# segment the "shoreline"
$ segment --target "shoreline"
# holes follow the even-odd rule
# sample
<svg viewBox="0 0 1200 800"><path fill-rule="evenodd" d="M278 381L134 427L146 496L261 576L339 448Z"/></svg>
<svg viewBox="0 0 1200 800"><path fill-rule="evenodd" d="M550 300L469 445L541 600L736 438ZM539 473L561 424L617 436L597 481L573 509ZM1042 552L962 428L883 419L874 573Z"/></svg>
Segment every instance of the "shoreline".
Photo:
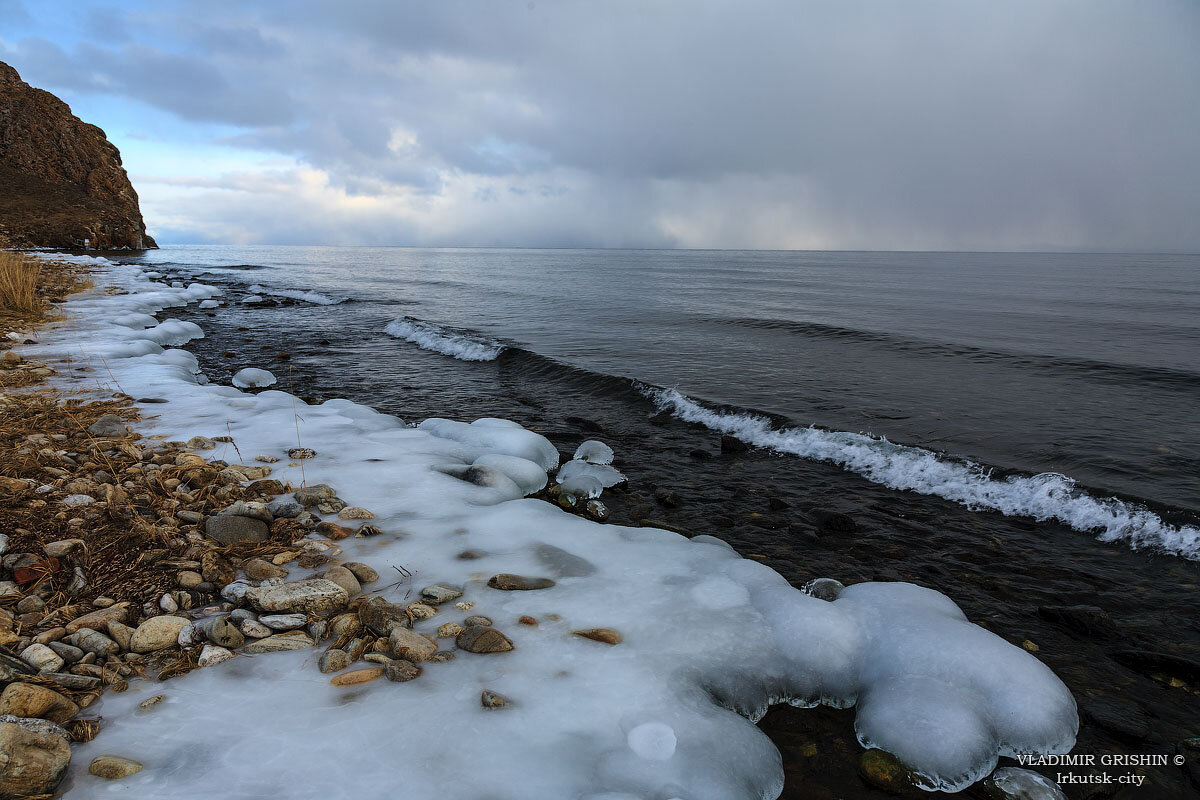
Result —
<svg viewBox="0 0 1200 800"><path fill-rule="evenodd" d="M338 415L340 416L344 415L344 419L350 420L351 424L349 427L353 428L356 426L352 423L368 421L371 423L377 423L381 420L377 419L383 416L364 408L360 406L355 406L344 401L332 401L342 413ZM181 356L173 356L173 355L166 358L160 357L156 360L161 362L155 365L159 369L155 370L160 373L164 372L169 373L173 372L177 373L181 370L188 370L192 369L192 363L183 363L188 359L185 359ZM230 406L235 406L240 403L251 402L239 393L230 394L222 391L219 395L226 398ZM149 382L151 385L164 387L168 385L169 378L167 376L157 375ZM475 489L483 489L492 490L496 489L496 486L491 486L489 487L472 487L472 491L467 493L468 495L472 494L476 495L472 498L468 498L461 495L459 499L464 499L477 502L479 498L478 493L474 492ZM315 476L318 479L328 478L331 483L336 484L340 482L335 479L327 477L330 475L336 474L336 471L332 472L328 472L324 470L320 470L319 474ZM313 407L309 407L301 405L301 415L310 415L315 413ZM174 336L178 336L179 325L174 326L168 326L171 328L165 332L173 335L166 338L170 339ZM272 397L271 400L272 406L269 410L276 412L282 410L286 411L286 409L280 409L274 405L279 402ZM311 464L311 467L318 467L320 459L309 462L307 459L296 464L305 463ZM458 448L455 452L462 453L461 447L464 442L458 442ZM118 371L118 375L114 376L114 380L119 382L121 378L120 371ZM176 398L173 395L170 399L172 403L178 402ZM173 351L167 350L166 354L182 352L180 351ZM651 532L646 529L636 529L644 532L643 534ZM694 597L689 597L690 601L694 603L697 599ZM159 329L163 328L163 324L159 324L155 329ZM444 488L447 484L440 484L439 489ZM312 476L310 476L308 482L312 484ZM536 514L541 515L545 513L540 511L539 510ZM211 414L208 415L210 419L214 416L219 416ZM365 428L372 429L370 425L365 425ZM234 436L236 442L240 441L238 437ZM462 517L460 515L452 515L456 518ZM617 526L604 526L607 528L613 528ZM192 409L193 413L197 410L194 406ZM318 447L318 452L322 452L322 448ZM153 352L147 355L154 357ZM246 458L250 457L249 453L246 453ZM262 398L264 395L258 395L258 398ZM389 425L388 427L394 430L394 427ZM413 429L403 429L410 432ZM352 543L358 540L348 540ZM544 503L537 504L545 507ZM702 544L693 540L695 544ZM669 534L663 534L666 536L673 536ZM463 659L458 659L455 663L462 660ZM459 481L459 483L466 483L463 481ZM591 525L593 523L586 523L587 525ZM761 614L762 610L760 607L759 611ZM536 594L534 591L529 594ZM349 466L343 464L342 467ZM285 412L284 417L288 416ZM492 495L496 494L493 490ZM160 363L165 361L168 363ZM468 428L472 426L464 426ZM524 501L527 503L532 501ZM712 610L710 607L710 613ZM518 640L518 646L520 643ZM324 407L316 407L320 408ZM464 487L456 487L460 488ZM521 505L525 504L517 504ZM682 537L674 537L678 538ZM758 713L762 712L754 712Z"/></svg>

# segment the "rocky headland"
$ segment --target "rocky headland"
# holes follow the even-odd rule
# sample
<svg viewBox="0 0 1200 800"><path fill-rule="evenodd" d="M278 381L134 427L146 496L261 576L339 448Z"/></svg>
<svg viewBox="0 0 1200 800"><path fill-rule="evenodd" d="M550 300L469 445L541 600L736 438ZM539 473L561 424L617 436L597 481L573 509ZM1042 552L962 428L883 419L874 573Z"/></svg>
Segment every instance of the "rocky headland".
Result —
<svg viewBox="0 0 1200 800"><path fill-rule="evenodd" d="M49 92L29 86L12 66L0 61L0 236L14 247L69 249L146 249L158 246L146 232L137 197L124 168L118 149L107 140L104 131L75 117L67 104Z"/></svg>

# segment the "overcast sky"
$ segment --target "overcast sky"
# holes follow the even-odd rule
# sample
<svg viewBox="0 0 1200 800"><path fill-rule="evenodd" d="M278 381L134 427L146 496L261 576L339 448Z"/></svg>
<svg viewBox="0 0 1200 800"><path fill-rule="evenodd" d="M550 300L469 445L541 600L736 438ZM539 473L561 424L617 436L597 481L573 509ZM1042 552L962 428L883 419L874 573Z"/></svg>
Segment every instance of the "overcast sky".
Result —
<svg viewBox="0 0 1200 800"><path fill-rule="evenodd" d="M350 0L271 2L256 0L0 0L0 55L30 83L57 93L84 119L102 126L123 154L151 231L161 242L871 249L1200 249L1200 4L1192 0L1021 0L658 1Z"/></svg>

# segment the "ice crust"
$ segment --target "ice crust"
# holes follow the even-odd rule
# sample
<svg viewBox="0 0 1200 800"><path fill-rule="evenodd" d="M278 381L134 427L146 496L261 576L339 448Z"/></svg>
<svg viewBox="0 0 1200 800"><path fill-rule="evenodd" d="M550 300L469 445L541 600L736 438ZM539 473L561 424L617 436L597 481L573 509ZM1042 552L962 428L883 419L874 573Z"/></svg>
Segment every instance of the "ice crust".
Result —
<svg viewBox="0 0 1200 800"><path fill-rule="evenodd" d="M431 323L406 317L394 320L385 327L385 332L392 337L408 341L424 349L466 361L491 361L497 359L504 347L499 343L476 334L469 334Z"/></svg>
<svg viewBox="0 0 1200 800"><path fill-rule="evenodd" d="M674 389L643 387L643 393L659 406L685 421L700 423L713 430L733 436L750 444L817 461L829 462L890 488L937 496L976 509L987 509L1014 516L1030 516L1040 521L1053 519L1081 532L1094 532L1099 540L1109 542L1121 541L1134 549L1149 548L1200 561L1200 527L1171 525L1149 509L1114 498L1096 498L1078 489L1070 477L1056 473L996 478L983 465L946 459L933 452L858 433L823 430L814 427L777 429L765 417L712 410Z"/></svg>
<svg viewBox="0 0 1200 800"><path fill-rule="evenodd" d="M304 462L303 480L334 485L345 502L372 510L379 536L339 541L346 559L363 561L390 575L395 564L413 572L411 579L389 587L392 577L368 588L397 603L434 581L461 585L470 613L447 606L416 628L425 632L473 613L488 615L516 646L508 654L460 654L448 664L430 664L416 681L336 687L315 668L320 649L236 658L164 683L141 681L88 709L106 720L100 737L76 747L67 799L142 797L319 800L390 795L438 798L771 800L784 786L780 756L754 723L771 703L859 705L856 728L862 741L896 752L932 787L958 789L992 771L998 754L1067 752L1079 724L1071 694L1041 661L967 621L948 597L904 582L849 585L832 603L804 594L764 564L742 558L718 538L593 523L539 500L519 499L558 465L558 453L546 438L505 420L426 420L418 428L343 399L312 405L278 390L249 395L229 386L198 385L195 359L147 338L153 327L117 321L189 302L184 290L163 289L132 266L113 266L93 277L132 293L108 297L95 290L68 302L69 325L49 331L25 352L35 358L85 357L130 395L168 399L145 424L169 439L230 433L243 453L284 453L300 438L319 455ZM86 774L87 763L102 753L118 753L146 764L141 772L112 784ZM501 572L555 578L552 589L506 592L488 588L487 577ZM624 640L611 646L572 635L574 629L615 628ZM300 485L303 473L284 459L270 477ZM512 700L508 708L484 709L479 698L485 688ZM144 711L136 704L160 692L168 699ZM538 618L537 626L516 624L522 614ZM309 574L293 564L289 581ZM213 456L238 460L232 447Z"/></svg>

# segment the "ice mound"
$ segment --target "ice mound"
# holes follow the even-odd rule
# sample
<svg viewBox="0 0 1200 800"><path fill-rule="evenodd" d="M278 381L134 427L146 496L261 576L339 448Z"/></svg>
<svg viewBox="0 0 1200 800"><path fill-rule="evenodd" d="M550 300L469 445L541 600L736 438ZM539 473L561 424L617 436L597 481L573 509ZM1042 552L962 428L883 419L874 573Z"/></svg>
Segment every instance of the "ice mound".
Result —
<svg viewBox="0 0 1200 800"><path fill-rule="evenodd" d="M408 341L424 349L450 356L465 361L488 361L495 360L503 350L503 345L480 335L460 331L407 317L391 321L384 329L392 337Z"/></svg>
<svg viewBox="0 0 1200 800"><path fill-rule="evenodd" d="M563 465L559 470L556 477L557 482L564 490L576 495L591 498L598 498L604 489L625 481L625 476L612 466L595 464L579 460L572 460Z"/></svg>
<svg viewBox="0 0 1200 800"><path fill-rule="evenodd" d="M208 299L199 303L198 307L202 309L211 309L216 308L220 306L220 302L212 299Z"/></svg>
<svg viewBox="0 0 1200 800"><path fill-rule="evenodd" d="M346 302L350 298L342 297L335 297L312 291L267 287L260 284L254 284L249 287L249 291L257 295L266 295L300 300L319 305L334 305Z"/></svg>
<svg viewBox="0 0 1200 800"><path fill-rule="evenodd" d="M558 466L559 454L553 444L544 437L507 421L485 418L477 420L470 424L438 418L431 418L419 424L418 428L439 437L461 443L464 460L472 461L488 453L518 457L534 463L544 470L551 470Z"/></svg>
<svg viewBox="0 0 1200 800"><path fill-rule="evenodd" d="M204 338L204 333L200 326L194 323L171 318L152 327L141 331L143 337L163 346L175 346L184 344L194 339Z"/></svg>
<svg viewBox="0 0 1200 800"><path fill-rule="evenodd" d="M1053 519L1078 531L1095 533L1100 541L1121 541L1134 549L1149 548L1200 561L1200 527L1171 525L1147 508L1113 498L1097 498L1077 489L1073 478L1055 473L995 478L989 468L969 462L952 461L922 448L901 445L863 434L808 428L776 429L767 418L753 415L714 411L673 389L643 387L643 393L661 408L688 422L695 422L748 443L811 460L832 463L887 487L936 496L976 509L988 509L1012 516L1029 516L1041 521Z"/></svg>
<svg viewBox="0 0 1200 800"><path fill-rule="evenodd" d="M366 588L396 604L436 581L460 585L469 613L448 604L416 628L433 635L440 624L486 614L515 645L511 652L481 655L461 651L448 663L428 664L416 681L337 687L316 669L320 648L249 657L243 655L170 681L166 700L144 711L137 704L164 689L159 682L137 681L88 709L106 720L97 740L76 745L66 798L143 797L318 800L401 791L411 797L636 798L707 800L770 800L782 792L783 772L778 751L752 722L775 703L859 705L856 725L861 741L896 752L930 787L959 788L990 771L1001 754L1066 752L1078 725L1073 699L1051 671L1032 656L967 621L948 597L901 582L852 584L829 601L802 593L766 565L741 557L717 538L593 523L540 500L519 498L559 463L556 448L543 437L505 420L429 420L416 427L342 399L312 406L279 390L250 395L228 386L198 385L193 360L154 344L114 319L184 303L183 290L154 286L134 267L115 266L95 276L132 294L107 296L92 292L66 304L70 324L49 330L27 353L40 359L91 359L130 395L168 398L146 432L184 441L198 431L227 430L242 452L283 453L300 439L318 455L296 466L277 462L271 478L295 485L329 483L348 504L370 509L378 535L340 540L344 559L366 562L388 577ZM144 763L142 772L109 784L85 772L92 757L116 752ZM536 590L504 591L488 585L500 573L544 579ZM480 701L484 690L508 697L509 707L488 709ZM602 641L575 634L597 628L620 634ZM310 575L293 562L289 581ZM414 577L396 580L401 565Z"/></svg>
<svg viewBox="0 0 1200 800"><path fill-rule="evenodd" d="M277 380L273 373L259 368L244 368L236 373L232 379L233 385L239 388L253 388L268 387L275 384Z"/></svg>
<svg viewBox="0 0 1200 800"><path fill-rule="evenodd" d="M604 443L597 440L587 440L578 447L573 456L574 460L583 461L599 465L612 465L614 458L614 453L611 447Z"/></svg>

